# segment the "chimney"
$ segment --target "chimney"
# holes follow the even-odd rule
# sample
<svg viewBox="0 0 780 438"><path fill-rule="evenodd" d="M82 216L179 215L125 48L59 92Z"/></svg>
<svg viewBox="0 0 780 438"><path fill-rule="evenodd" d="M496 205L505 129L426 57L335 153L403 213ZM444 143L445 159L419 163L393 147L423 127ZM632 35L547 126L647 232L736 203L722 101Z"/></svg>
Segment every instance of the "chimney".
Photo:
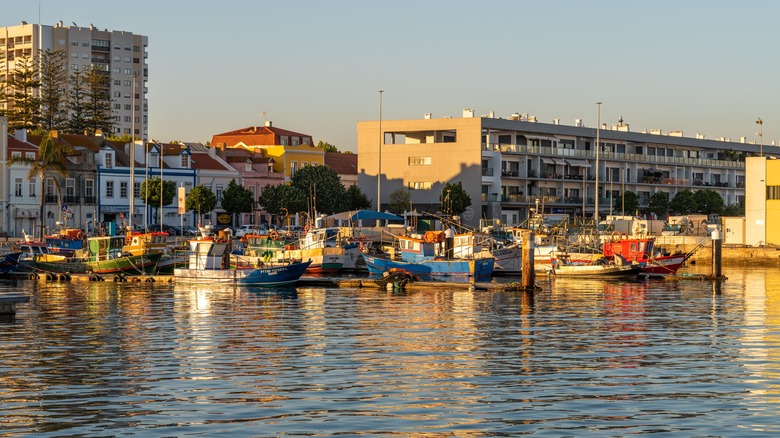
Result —
<svg viewBox="0 0 780 438"><path fill-rule="evenodd" d="M226 147L227 147L225 142L222 142L219 146L222 152L224 153L226 149Z"/></svg>
<svg viewBox="0 0 780 438"><path fill-rule="evenodd" d="M272 121L268 120L266 122L265 120L264 126L267 127L272 127Z"/></svg>
<svg viewBox="0 0 780 438"><path fill-rule="evenodd" d="M27 142L27 130L25 129L16 129L14 133L14 137L18 140L22 142ZM4 132L7 132L7 122L4 122L4 128L5 126ZM5 134L4 137L5 139Z"/></svg>
<svg viewBox="0 0 780 438"><path fill-rule="evenodd" d="M430 113L424 113L424 119L429 120L432 118L432 114Z"/></svg>
<svg viewBox="0 0 780 438"><path fill-rule="evenodd" d="M49 131L50 138L59 138L59 134L58 130L53 130Z"/></svg>
<svg viewBox="0 0 780 438"><path fill-rule="evenodd" d="M473 118L474 116L474 111L473 109L465 108L463 111L463 118Z"/></svg>
<svg viewBox="0 0 780 438"><path fill-rule="evenodd" d="M103 134L102 129L96 129L95 134L96 137L103 137Z"/></svg>

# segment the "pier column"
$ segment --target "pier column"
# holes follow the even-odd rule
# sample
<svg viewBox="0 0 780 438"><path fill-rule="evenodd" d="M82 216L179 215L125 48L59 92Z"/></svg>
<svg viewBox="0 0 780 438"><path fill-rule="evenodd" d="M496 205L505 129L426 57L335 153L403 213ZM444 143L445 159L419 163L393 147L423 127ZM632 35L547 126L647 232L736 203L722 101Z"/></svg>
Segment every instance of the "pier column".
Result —
<svg viewBox="0 0 780 438"><path fill-rule="evenodd" d="M716 229L711 233L712 255L712 276L716 279L721 278L722 274L722 245L721 234L720 230Z"/></svg>
<svg viewBox="0 0 780 438"><path fill-rule="evenodd" d="M521 244L522 248L521 257L521 276L522 287L527 290L533 289L535 282L534 259L534 233L531 229L522 231Z"/></svg>

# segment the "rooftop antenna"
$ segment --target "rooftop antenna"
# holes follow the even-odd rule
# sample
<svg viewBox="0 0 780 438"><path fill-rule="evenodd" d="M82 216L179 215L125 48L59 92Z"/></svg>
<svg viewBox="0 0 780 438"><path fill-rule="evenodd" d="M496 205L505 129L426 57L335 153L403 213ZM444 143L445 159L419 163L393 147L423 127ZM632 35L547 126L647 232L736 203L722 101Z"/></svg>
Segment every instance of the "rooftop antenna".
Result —
<svg viewBox="0 0 780 438"><path fill-rule="evenodd" d="M266 122L266 112L261 112L260 115L263 119L263 126L265 126Z"/></svg>

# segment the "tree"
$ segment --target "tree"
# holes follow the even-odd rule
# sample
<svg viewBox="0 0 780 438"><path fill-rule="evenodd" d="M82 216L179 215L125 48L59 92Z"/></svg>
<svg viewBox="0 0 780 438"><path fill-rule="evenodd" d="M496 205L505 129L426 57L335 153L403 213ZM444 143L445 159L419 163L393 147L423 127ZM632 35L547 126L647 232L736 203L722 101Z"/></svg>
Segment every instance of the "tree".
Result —
<svg viewBox="0 0 780 438"><path fill-rule="evenodd" d="M721 196L713 189L702 189L704 190L699 190L693 194L693 196L696 202L697 212L709 215L710 214L722 214L724 207L724 202Z"/></svg>
<svg viewBox="0 0 780 438"><path fill-rule="evenodd" d="M722 214L724 216L745 216L745 201L742 197L737 204L731 204L725 207Z"/></svg>
<svg viewBox="0 0 780 438"><path fill-rule="evenodd" d="M324 150L324 152L339 152L339 151L336 146L330 144L322 141L319 141L316 147Z"/></svg>
<svg viewBox="0 0 780 438"><path fill-rule="evenodd" d="M68 76L66 66L66 56L64 50L58 50L54 51L47 49L41 54L40 73L40 78L41 84L40 88L41 122L43 128L47 130L62 129L66 122L67 118L67 92Z"/></svg>
<svg viewBox="0 0 780 438"><path fill-rule="evenodd" d="M307 206L306 193L296 187L286 184L280 184L271 186L264 187L261 194L258 199L258 204L270 214L275 215L280 215L288 211L292 212L305 211Z"/></svg>
<svg viewBox="0 0 780 438"><path fill-rule="evenodd" d="M25 55L15 61L14 71L10 74L5 86L4 100L7 108L6 113L9 129L34 129L39 126L40 118L40 99L36 94L41 85L38 75L37 60Z"/></svg>
<svg viewBox="0 0 780 438"><path fill-rule="evenodd" d="M650 196L649 203L649 210L657 216L660 217L666 217L668 213L669 207L668 193L666 192L659 191L654 193Z"/></svg>
<svg viewBox="0 0 780 438"><path fill-rule="evenodd" d="M440 209L443 214L448 215L461 215L471 204L471 199L467 192L463 189L461 181L455 184L451 183L446 184L440 196Z"/></svg>
<svg viewBox="0 0 780 438"><path fill-rule="evenodd" d="M629 191L625 191L622 195L618 197L613 205L613 209L622 211L624 215L625 214L633 215L638 211L639 205L639 200L638 196L634 193Z"/></svg>
<svg viewBox="0 0 780 438"><path fill-rule="evenodd" d="M85 93L84 114L88 132L94 134L99 130L107 134L112 133L114 123L112 114L111 99L109 92L110 86L110 77L105 71L95 66L86 68L85 79Z"/></svg>
<svg viewBox="0 0 780 438"><path fill-rule="evenodd" d="M214 210L217 203L216 195L211 190L211 189L202 184L200 184L191 190L186 199L185 207L187 211L192 211L198 213L198 226L200 226L201 216Z"/></svg>
<svg viewBox="0 0 780 438"><path fill-rule="evenodd" d="M70 146L56 143L52 137L47 133L42 139L39 146L37 158L33 159L18 157L13 157L6 163L9 166L19 163L29 165L30 167L27 178L30 182L37 177L40 181L40 187L43 188L46 176L52 174L57 174L64 178L69 174L64 163L67 154L72 152ZM40 209L39 213L40 221L40 237L42 238L44 233L43 229L44 207L44 197L41 193L40 200ZM61 192L57 177L52 177L57 192L58 208L61 212Z"/></svg>
<svg viewBox="0 0 780 438"><path fill-rule="evenodd" d="M343 211L347 209L346 190L342 184L338 175L335 171L326 166L306 166L294 173L291 179L291 185L310 197L310 204L316 212L331 214Z"/></svg>
<svg viewBox="0 0 780 438"><path fill-rule="evenodd" d="M346 190L347 204L348 202L347 210L356 210L367 209L371 208L371 201L364 192L356 185L352 185Z"/></svg>
<svg viewBox="0 0 780 438"><path fill-rule="evenodd" d="M697 203L694 194L689 189L685 189L678 192L670 202L669 205L670 210L681 215L686 215L697 211Z"/></svg>
<svg viewBox="0 0 780 438"><path fill-rule="evenodd" d="M400 214L407 210L411 210L411 196L408 190L402 188L394 191L389 194L389 201L388 210L393 213Z"/></svg>
<svg viewBox="0 0 780 438"><path fill-rule="evenodd" d="M168 180L164 180L161 188L161 178L156 176L142 182L140 189L139 197L144 201L147 206L153 207L155 212L153 216L156 218L159 217L159 210L161 205L166 206L172 203L176 194L176 183ZM189 197L187 201L189 204Z"/></svg>
<svg viewBox="0 0 780 438"><path fill-rule="evenodd" d="M70 115L67 122L67 130L72 133L77 134L81 134L87 130L88 125L87 120L86 97L86 78L83 72L77 71L70 76L69 81L68 99L67 106Z"/></svg>
<svg viewBox="0 0 780 438"><path fill-rule="evenodd" d="M253 211L255 204L253 193L249 190L237 183L235 179L232 179L225 190L222 193L221 207L233 217L236 214L251 212Z"/></svg>

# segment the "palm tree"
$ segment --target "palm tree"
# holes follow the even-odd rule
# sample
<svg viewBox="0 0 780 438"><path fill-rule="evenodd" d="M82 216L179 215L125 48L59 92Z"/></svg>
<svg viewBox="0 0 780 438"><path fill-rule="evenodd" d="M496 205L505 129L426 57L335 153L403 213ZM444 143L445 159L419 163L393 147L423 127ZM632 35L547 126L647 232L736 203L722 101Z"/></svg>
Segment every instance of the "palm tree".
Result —
<svg viewBox="0 0 780 438"><path fill-rule="evenodd" d="M40 238L42 239L44 235L44 182L47 175L52 174L57 174L64 178L69 174L64 163L65 156L73 151L67 144L57 144L48 132L43 137L39 146L38 151L37 158L33 159L24 157L12 157L7 164L9 166L16 164L25 164L31 166L27 176L28 181L32 181L37 177L40 181L41 192L39 209L40 231ZM57 192L58 211L61 211L61 192L59 183L57 178L52 178Z"/></svg>

